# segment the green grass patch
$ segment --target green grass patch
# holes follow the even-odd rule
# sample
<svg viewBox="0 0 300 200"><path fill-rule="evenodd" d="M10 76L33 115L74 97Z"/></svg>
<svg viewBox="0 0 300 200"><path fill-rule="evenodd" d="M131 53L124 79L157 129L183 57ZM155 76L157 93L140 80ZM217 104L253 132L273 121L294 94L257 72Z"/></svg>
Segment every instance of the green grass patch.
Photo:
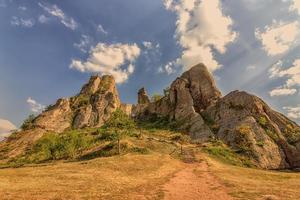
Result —
<svg viewBox="0 0 300 200"><path fill-rule="evenodd" d="M237 153L226 145L224 144L220 141L215 141L203 148L204 152L205 152L212 156L212 157L217 159L225 163L237 166L250 167L255 167L254 163L248 158L244 156Z"/></svg>

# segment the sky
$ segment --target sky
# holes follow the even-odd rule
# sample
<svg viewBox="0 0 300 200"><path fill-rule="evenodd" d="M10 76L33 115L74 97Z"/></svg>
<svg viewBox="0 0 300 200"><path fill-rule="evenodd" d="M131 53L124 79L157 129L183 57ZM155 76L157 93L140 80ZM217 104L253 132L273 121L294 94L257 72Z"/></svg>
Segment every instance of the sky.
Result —
<svg viewBox="0 0 300 200"><path fill-rule="evenodd" d="M20 126L27 115L40 113L47 105L54 104L58 98L76 95L91 74L111 74L116 78L121 99L125 103L135 103L138 89L145 86L149 94L160 93L177 77L184 71L201 62L205 64L213 74L218 86L224 95L234 90L244 90L260 97L274 109L283 113L296 122L300 121L300 0L141 0L68 0L34 1L0 0L0 118L1 134Z"/></svg>

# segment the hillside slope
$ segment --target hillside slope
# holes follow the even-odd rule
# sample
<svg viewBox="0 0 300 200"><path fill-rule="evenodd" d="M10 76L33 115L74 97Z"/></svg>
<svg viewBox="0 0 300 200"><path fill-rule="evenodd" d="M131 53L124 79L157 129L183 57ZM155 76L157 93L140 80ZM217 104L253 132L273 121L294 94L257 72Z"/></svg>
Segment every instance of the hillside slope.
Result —
<svg viewBox="0 0 300 200"><path fill-rule="evenodd" d="M251 160L255 166L266 169L300 168L300 127L283 115L273 110L261 99L245 92L234 91L223 97L212 76L203 63L193 67L175 80L166 91L163 97L152 102L143 88L138 93L138 105L121 104L113 76L92 76L88 83L84 85L79 94L73 97L58 100L56 104L47 108L44 112L26 124L22 131L14 134L5 141L0 143L0 159L5 160L20 156L32 149L36 142L45 135L52 133L61 134L67 131L78 130L86 128L101 128L116 110L122 110L139 122L155 120L166 120L171 123L176 123L178 130L189 135L194 143L214 142L220 140L229 146L238 154Z"/></svg>

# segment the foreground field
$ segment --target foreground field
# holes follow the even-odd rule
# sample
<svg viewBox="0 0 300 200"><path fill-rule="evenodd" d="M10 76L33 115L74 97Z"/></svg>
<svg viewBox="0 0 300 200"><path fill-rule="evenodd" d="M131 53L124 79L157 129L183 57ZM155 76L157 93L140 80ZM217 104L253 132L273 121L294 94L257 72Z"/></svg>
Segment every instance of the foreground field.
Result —
<svg viewBox="0 0 300 200"><path fill-rule="evenodd" d="M207 162L208 162L210 171L221 180L222 183L227 187L230 192L229 194L237 199L244 200L296 200L300 199L300 173L287 172L271 171L262 170L246 168L238 167L221 163L217 161L207 157Z"/></svg>
<svg viewBox="0 0 300 200"><path fill-rule="evenodd" d="M282 172L268 171L238 167L222 163L198 151L193 151L194 159L187 153L182 159L175 158L166 153L160 153L154 152L144 155L132 153L124 155L105 158L99 158L87 161L77 162L56 162L52 164L35 165L18 168L14 168L0 169L0 199L24 199L28 200L35 199L53 199L57 200L64 199L133 199L141 200L146 199L155 199L178 200L184 199L195 200L229 200L233 199L250 200L293 200L300 199L300 174L287 172Z"/></svg>
<svg viewBox="0 0 300 200"><path fill-rule="evenodd" d="M33 167L27 167L15 169L0 169L0 199L92 199L161 199L163 195L161 188L157 187L167 181L174 173L183 168L182 162L167 156L155 154L149 155L127 155L119 157L103 158L85 162L67 163L61 163L53 165Z"/></svg>

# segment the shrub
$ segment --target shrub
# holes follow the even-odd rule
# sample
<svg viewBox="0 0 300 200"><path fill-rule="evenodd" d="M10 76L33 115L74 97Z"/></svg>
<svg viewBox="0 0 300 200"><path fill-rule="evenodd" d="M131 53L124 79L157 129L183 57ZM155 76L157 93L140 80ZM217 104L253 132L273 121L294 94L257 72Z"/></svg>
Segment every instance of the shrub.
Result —
<svg viewBox="0 0 300 200"><path fill-rule="evenodd" d="M266 132L265 133L274 141L277 142L279 139L278 134L277 136L276 132L272 131L268 129L264 131Z"/></svg>
<svg viewBox="0 0 300 200"><path fill-rule="evenodd" d="M264 147L265 143L264 145L264 141L259 141L255 144L260 147Z"/></svg>
<svg viewBox="0 0 300 200"><path fill-rule="evenodd" d="M293 126L289 124L286 126L286 130L285 128L284 134L287 139L288 143L293 145L297 143L299 140L300 142L300 130L293 127Z"/></svg>
<svg viewBox="0 0 300 200"><path fill-rule="evenodd" d="M138 123L139 127L146 129L150 131L156 131L156 129L166 130L177 131L179 130L183 123L183 122L176 121L174 120L170 120L166 117L153 116L147 119L148 120L140 121Z"/></svg>
<svg viewBox="0 0 300 200"><path fill-rule="evenodd" d="M267 123L267 119L263 116L261 116L258 121L259 124L264 128L266 128Z"/></svg>
<svg viewBox="0 0 300 200"><path fill-rule="evenodd" d="M59 135L52 133L47 134L37 141L32 150L30 157L33 162L39 162L48 160L69 159L73 159L79 154L90 145L91 141L90 137L76 131L71 131L64 134Z"/></svg>
<svg viewBox="0 0 300 200"><path fill-rule="evenodd" d="M118 152L120 155L120 141L124 136L132 134L133 131L135 130L136 126L135 122L123 111L119 109L118 109L114 112L113 112L111 116L104 126L104 127L108 133L112 133L110 137L118 142Z"/></svg>
<svg viewBox="0 0 300 200"><path fill-rule="evenodd" d="M36 117L36 116L32 114L30 115L26 118L21 126L22 131L23 130L27 130L30 129L34 127L34 121Z"/></svg>
<svg viewBox="0 0 300 200"><path fill-rule="evenodd" d="M248 158L238 154L234 151L225 145L222 141L217 141L219 142L214 142L214 143L208 146L203 148L204 151L216 158L226 163L233 165L250 167L254 167L255 166L253 162Z"/></svg>

